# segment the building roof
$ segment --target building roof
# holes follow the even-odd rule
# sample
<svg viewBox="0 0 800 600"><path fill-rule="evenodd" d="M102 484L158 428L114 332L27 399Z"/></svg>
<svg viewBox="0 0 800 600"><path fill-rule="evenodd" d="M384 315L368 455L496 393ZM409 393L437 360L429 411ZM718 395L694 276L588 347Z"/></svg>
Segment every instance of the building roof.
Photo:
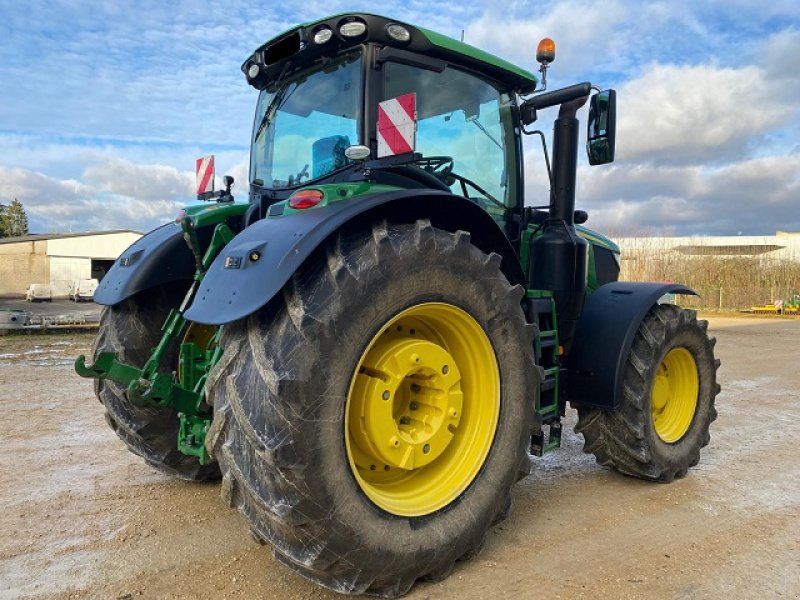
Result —
<svg viewBox="0 0 800 600"><path fill-rule="evenodd" d="M141 232L133 230L107 230L105 231L77 232L78 233L54 233L32 234L20 236L4 238L0 238L0 244L5 244L26 242L41 241L78 237L109 235L125 233L130 233L142 235Z"/></svg>
<svg viewBox="0 0 800 600"><path fill-rule="evenodd" d="M743 256L763 254L784 249L784 246L773 244L740 244L736 245L716 244L702 245L704 244L698 244L694 245L684 245L674 246L674 250L683 254L698 256Z"/></svg>
<svg viewBox="0 0 800 600"><path fill-rule="evenodd" d="M670 251L690 256L764 256L795 261L800 260L800 236L795 232L779 232L772 236L717 236L699 237L695 236L677 237L638 237L618 238L614 240L622 249L622 260L630 259L637 253L658 253Z"/></svg>

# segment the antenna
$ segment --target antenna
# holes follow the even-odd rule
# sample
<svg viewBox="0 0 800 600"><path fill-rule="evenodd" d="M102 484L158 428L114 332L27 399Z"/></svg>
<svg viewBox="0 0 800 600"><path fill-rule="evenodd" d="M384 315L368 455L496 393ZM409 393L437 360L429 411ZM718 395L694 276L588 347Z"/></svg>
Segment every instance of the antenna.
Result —
<svg viewBox="0 0 800 600"><path fill-rule="evenodd" d="M465 36L465 31L463 28L461 31L461 40L460 40L463 44Z"/></svg>

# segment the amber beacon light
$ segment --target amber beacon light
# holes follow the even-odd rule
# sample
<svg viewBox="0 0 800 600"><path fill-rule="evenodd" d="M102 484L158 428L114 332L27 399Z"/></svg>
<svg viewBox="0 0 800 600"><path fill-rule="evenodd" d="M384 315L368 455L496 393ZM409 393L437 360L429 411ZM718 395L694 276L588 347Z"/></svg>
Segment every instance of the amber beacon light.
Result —
<svg viewBox="0 0 800 600"><path fill-rule="evenodd" d="M555 42L550 38L544 38L538 43L536 57L537 62L547 64L553 62L555 58Z"/></svg>

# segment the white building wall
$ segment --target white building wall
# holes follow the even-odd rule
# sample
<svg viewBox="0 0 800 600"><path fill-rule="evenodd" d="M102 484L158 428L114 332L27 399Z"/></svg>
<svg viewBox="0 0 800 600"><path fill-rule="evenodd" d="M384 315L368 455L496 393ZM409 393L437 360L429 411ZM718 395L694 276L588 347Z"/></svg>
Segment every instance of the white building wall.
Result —
<svg viewBox="0 0 800 600"><path fill-rule="evenodd" d="M50 283L53 296L67 296L71 282L77 279L87 279L91 278L91 258L80 258L57 256L51 256L49 261L50 269Z"/></svg>
<svg viewBox="0 0 800 600"><path fill-rule="evenodd" d="M105 232L59 238L49 238L45 235L24 241L4 240L0 245L0 296L22 297L29 283L51 283L53 296L66 296L71 282L76 279L87 279L92 277L92 260L109 261L115 260L133 243L140 238L141 234L130 231Z"/></svg>
<svg viewBox="0 0 800 600"><path fill-rule="evenodd" d="M47 256L75 257L114 260L142 235L134 232L116 232L118 233L100 234L47 240Z"/></svg>

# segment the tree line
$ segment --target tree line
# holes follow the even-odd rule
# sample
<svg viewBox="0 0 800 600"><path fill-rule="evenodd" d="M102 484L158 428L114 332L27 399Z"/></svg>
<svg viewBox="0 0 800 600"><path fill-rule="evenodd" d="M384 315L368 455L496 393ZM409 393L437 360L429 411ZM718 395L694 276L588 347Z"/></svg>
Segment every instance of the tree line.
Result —
<svg viewBox="0 0 800 600"><path fill-rule="evenodd" d="M26 235L29 233L28 226L28 217L22 204L16 197L8 205L0 204L0 238L6 238Z"/></svg>

